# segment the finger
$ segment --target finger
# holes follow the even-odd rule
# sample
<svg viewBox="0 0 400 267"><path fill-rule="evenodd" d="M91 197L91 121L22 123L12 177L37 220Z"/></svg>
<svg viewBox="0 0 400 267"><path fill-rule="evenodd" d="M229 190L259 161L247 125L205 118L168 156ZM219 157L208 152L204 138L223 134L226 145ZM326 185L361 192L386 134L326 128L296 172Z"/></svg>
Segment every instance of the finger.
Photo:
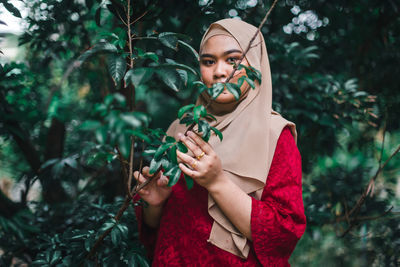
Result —
<svg viewBox="0 0 400 267"><path fill-rule="evenodd" d="M161 176L157 181L157 185L160 186L165 186L163 187L167 186L169 181L168 177L164 176Z"/></svg>
<svg viewBox="0 0 400 267"><path fill-rule="evenodd" d="M191 140L187 137L181 134L179 135L180 139L187 147L193 154L196 157L200 155L203 151L201 149L194 141L189 141Z"/></svg>
<svg viewBox="0 0 400 267"><path fill-rule="evenodd" d="M147 176L151 176L149 173L150 168L148 166L144 166L146 167L143 167L141 172L143 172L141 173Z"/></svg>
<svg viewBox="0 0 400 267"><path fill-rule="evenodd" d="M212 147L208 144L210 143L205 142L200 136L195 133L191 131L189 131L188 134L188 136L192 138L196 143L198 147L208 155L212 153L213 151Z"/></svg>
<svg viewBox="0 0 400 267"><path fill-rule="evenodd" d="M139 184L141 184L145 182L146 182L147 178L145 176L141 175L140 175L138 179Z"/></svg>
<svg viewBox="0 0 400 267"><path fill-rule="evenodd" d="M138 191L139 195L148 195L149 193L149 191L144 189L142 189Z"/></svg>
<svg viewBox="0 0 400 267"><path fill-rule="evenodd" d="M143 174L142 176L138 171L135 171L133 174L133 175L135 179L138 183L142 183L146 180L144 176L143 178Z"/></svg>
<svg viewBox="0 0 400 267"><path fill-rule="evenodd" d="M160 175L161 173L159 172L154 174L150 174L150 168L147 166L145 166L144 168L143 166L142 173L146 178L150 178L154 176L156 176L153 178L157 179Z"/></svg>
<svg viewBox="0 0 400 267"><path fill-rule="evenodd" d="M139 173L138 171L134 171L133 175L135 180L138 181Z"/></svg>
<svg viewBox="0 0 400 267"><path fill-rule="evenodd" d="M179 167L182 171L185 174L189 176L194 179L197 178L197 172L187 167L182 163L181 164L180 162Z"/></svg>
<svg viewBox="0 0 400 267"><path fill-rule="evenodd" d="M135 171L134 174L135 180L137 181L137 185L139 185L147 181L148 177L145 176L141 174L137 171Z"/></svg>
<svg viewBox="0 0 400 267"><path fill-rule="evenodd" d="M177 150L177 155L181 160L182 162L187 164L188 165L192 166L197 165L198 167L199 162L190 156L185 153L181 152Z"/></svg>

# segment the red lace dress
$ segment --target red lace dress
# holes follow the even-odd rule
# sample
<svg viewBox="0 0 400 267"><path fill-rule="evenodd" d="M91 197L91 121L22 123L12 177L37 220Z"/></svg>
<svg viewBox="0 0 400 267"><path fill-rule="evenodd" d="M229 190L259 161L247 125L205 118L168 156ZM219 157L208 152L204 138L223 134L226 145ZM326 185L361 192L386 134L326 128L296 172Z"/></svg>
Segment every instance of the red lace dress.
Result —
<svg viewBox="0 0 400 267"><path fill-rule="evenodd" d="M142 207L136 207L136 213L139 225L140 239L148 249L150 256L153 260L153 266L290 266L288 260L298 241L304 232L306 223L302 198L301 169L301 158L289 129L285 127L279 138L266 184L261 200L252 199L251 223L252 240L250 254L246 260L223 250L207 242L213 222L207 211L207 190L196 184L188 191L183 178L173 188L172 193L164 208L159 229L151 229L142 222Z"/></svg>

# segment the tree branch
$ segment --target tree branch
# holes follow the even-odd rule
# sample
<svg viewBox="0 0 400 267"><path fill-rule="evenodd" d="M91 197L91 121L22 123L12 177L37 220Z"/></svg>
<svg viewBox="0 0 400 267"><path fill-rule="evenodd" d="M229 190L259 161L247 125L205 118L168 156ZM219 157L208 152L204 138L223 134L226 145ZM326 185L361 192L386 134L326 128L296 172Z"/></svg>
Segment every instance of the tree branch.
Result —
<svg viewBox="0 0 400 267"><path fill-rule="evenodd" d="M354 222L358 222L357 218L360 211L361 207L364 203L370 189L372 183L374 183L377 178L379 174L393 157L400 151L400 144L397 148L385 162L381 167L379 167L375 174L370 180L368 184L365 188L362 195L361 196L354 207L351 210L347 216L351 216L353 213L354 214L353 218L350 219L352 222L348 227L340 236L340 237L344 237L354 226Z"/></svg>

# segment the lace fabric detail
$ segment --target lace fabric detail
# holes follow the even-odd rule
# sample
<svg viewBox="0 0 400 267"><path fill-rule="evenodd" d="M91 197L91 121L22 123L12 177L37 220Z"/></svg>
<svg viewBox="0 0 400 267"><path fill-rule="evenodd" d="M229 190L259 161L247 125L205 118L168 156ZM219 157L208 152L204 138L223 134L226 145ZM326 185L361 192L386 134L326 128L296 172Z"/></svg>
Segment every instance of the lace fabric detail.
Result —
<svg viewBox="0 0 400 267"><path fill-rule="evenodd" d="M208 194L207 190L196 184L188 191L183 178L173 187L173 191L164 208L160 225L158 229L149 228L142 221L142 210L140 206L135 208L136 215L138 220L140 239L147 248L149 255L153 260L153 266L290 266L288 260L297 242L305 231L306 221L302 198L301 171L301 157L289 129L286 127L282 132L279 138L265 187L260 200L252 199L251 225L252 237L250 252L248 258L244 260L207 242L211 229L213 221L207 211L207 200ZM137 196L134 201L138 200Z"/></svg>

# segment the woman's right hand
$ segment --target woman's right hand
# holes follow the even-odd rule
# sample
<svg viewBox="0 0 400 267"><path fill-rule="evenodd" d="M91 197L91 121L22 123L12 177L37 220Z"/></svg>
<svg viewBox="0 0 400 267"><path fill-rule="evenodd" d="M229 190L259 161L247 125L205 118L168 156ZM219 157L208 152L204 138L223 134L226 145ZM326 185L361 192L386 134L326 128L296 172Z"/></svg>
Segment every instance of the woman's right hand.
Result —
<svg viewBox="0 0 400 267"><path fill-rule="evenodd" d="M138 193L144 201L145 201L151 206L157 207L161 207L166 201L172 192L172 188L167 186L169 178L163 175L161 170L152 180L152 181L143 188ZM149 167L145 166L142 170L142 173L139 177L139 172L137 171L134 172L134 177L139 185L143 183L154 175L149 174Z"/></svg>

